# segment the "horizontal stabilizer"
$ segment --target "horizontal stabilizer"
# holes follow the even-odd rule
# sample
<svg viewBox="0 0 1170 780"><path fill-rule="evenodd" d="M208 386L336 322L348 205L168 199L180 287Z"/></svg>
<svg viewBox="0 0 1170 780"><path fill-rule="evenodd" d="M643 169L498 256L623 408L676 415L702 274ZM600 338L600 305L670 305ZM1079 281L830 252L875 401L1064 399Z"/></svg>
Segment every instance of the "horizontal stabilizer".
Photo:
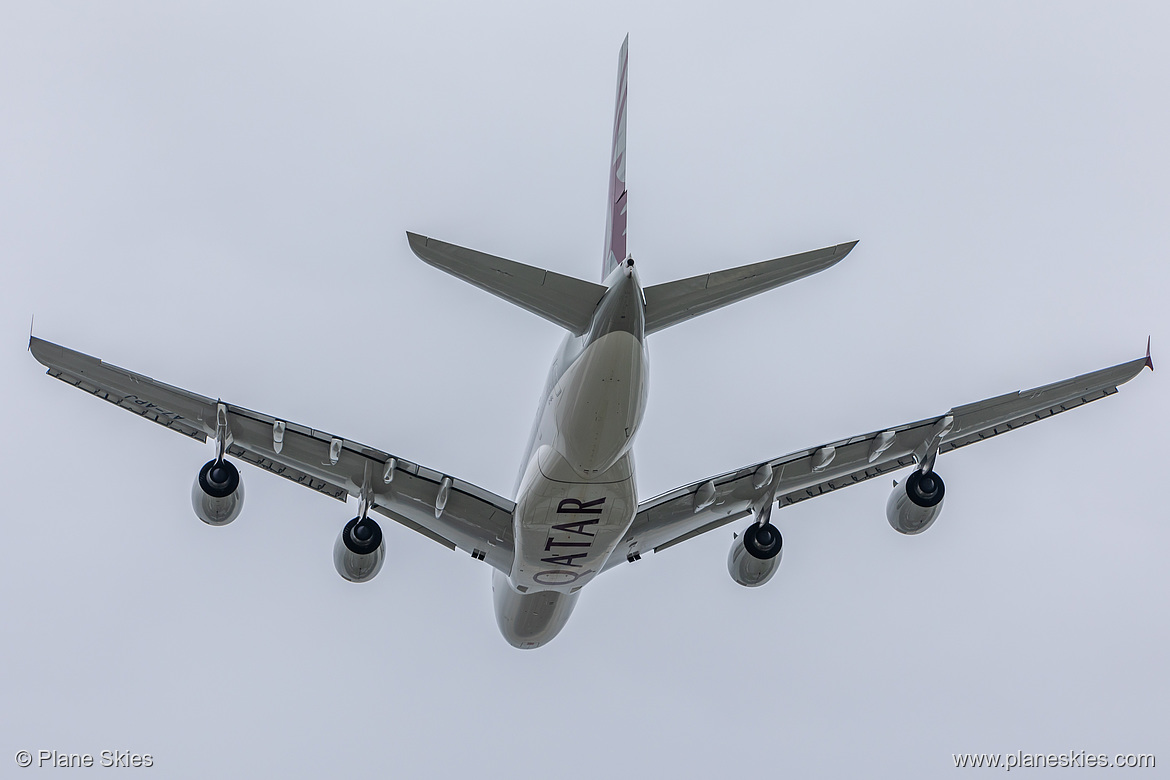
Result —
<svg viewBox="0 0 1170 780"><path fill-rule="evenodd" d="M425 262L540 316L576 334L587 331L597 305L606 291L604 286L407 232L411 250Z"/></svg>
<svg viewBox="0 0 1170 780"><path fill-rule="evenodd" d="M644 291L646 303L646 334L651 333L772 289L825 269L837 263L849 253L858 242L854 241L835 246L648 287Z"/></svg>

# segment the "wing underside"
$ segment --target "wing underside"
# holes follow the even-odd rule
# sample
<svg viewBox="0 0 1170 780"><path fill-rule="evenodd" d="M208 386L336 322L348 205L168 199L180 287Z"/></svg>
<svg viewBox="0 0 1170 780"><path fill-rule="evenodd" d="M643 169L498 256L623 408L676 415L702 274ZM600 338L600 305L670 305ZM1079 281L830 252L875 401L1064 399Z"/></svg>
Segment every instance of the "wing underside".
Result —
<svg viewBox="0 0 1170 780"><path fill-rule="evenodd" d="M1145 357L1060 382L956 407L944 415L874 432L804 450L686 485L641 503L631 528L606 568L652 551L658 552L758 511L771 485L762 478L770 471L778 481L775 498L779 507L804 501L918 463L929 440L945 427L937 452L941 454L1006 433L1116 393L1117 387L1133 378L1151 362Z"/></svg>
<svg viewBox="0 0 1170 780"><path fill-rule="evenodd" d="M342 502L367 489L376 511L451 549L460 549L508 573L514 556L512 529L514 502L433 469L347 439L177 388L105 363L96 358L33 337L28 348L51 376L199 442L215 436L217 408L225 406L230 433L228 454ZM605 568L652 551L658 552L760 510L762 498L770 491L771 480L761 479L765 473L777 480L775 500L781 508L920 463L927 442L936 441L938 455L988 439L1111 395L1151 363L1148 356L1063 381L954 408L943 415L810 448L685 485L641 503L631 527ZM446 504L436 512L440 492L448 481Z"/></svg>
<svg viewBox="0 0 1170 780"><path fill-rule="evenodd" d="M367 488L377 512L449 548L462 550L504 572L510 572L514 552L511 518L516 504L474 485L378 449L311 428L230 404L224 404L230 434L227 454L341 502ZM202 443L214 436L220 402L105 363L96 358L33 337L28 348L51 376ZM447 498L441 512L435 511L439 492L448 479Z"/></svg>

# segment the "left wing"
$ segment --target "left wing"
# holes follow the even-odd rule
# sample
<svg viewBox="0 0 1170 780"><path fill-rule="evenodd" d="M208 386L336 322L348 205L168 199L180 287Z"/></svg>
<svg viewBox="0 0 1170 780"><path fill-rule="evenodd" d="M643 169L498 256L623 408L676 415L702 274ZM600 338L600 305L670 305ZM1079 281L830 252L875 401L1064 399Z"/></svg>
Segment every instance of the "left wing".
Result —
<svg viewBox="0 0 1170 780"><path fill-rule="evenodd" d="M216 435L218 406L225 407L230 436L227 454L345 503L351 493L360 495L364 484L369 486L374 510L449 548L460 549L508 574L514 557L512 522L515 503L469 483L359 443L187 391L106 363L94 357L33 337L28 347L54 377L188 437L203 442ZM438 500L446 485L446 504Z"/></svg>
<svg viewBox="0 0 1170 780"><path fill-rule="evenodd" d="M636 559L651 550L658 552L763 509L771 490L771 475L779 480L774 494L778 507L794 504L919 462L933 443L939 454L975 443L1116 393L1118 388L1152 363L1148 353L1145 357L1059 382L954 408L945 415L846 439L759 463L675 489L641 503L633 523L605 568Z"/></svg>

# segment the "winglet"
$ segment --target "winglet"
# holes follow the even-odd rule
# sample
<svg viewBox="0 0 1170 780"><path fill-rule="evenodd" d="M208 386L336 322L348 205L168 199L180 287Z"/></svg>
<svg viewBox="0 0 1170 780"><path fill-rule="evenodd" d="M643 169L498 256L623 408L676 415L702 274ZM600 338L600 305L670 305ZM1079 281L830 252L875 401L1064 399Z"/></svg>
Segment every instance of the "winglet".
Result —
<svg viewBox="0 0 1170 780"><path fill-rule="evenodd" d="M30 319L30 330L28 348L27 346L28 350L31 354L31 347L32 343L34 326L35 322L35 312Z"/></svg>
<svg viewBox="0 0 1170 780"><path fill-rule="evenodd" d="M1152 372L1154 369L1154 365L1152 361L1150 346L1151 346L1151 338L1152 337L1148 336L1147 345L1147 350L1145 366L1149 367Z"/></svg>

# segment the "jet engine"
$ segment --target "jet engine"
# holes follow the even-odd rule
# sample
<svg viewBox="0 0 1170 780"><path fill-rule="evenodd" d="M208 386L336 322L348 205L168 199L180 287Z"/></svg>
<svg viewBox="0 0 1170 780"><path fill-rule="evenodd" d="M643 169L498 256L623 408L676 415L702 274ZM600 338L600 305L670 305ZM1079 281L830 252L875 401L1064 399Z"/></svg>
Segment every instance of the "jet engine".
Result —
<svg viewBox="0 0 1170 780"><path fill-rule="evenodd" d="M733 542L728 559L729 574L736 583L748 587L758 587L769 581L777 569L781 560L783 540L779 531L771 523L753 523Z"/></svg>
<svg viewBox="0 0 1170 780"><path fill-rule="evenodd" d="M926 473L916 470L900 485L896 484L886 504L886 512L888 521L895 530L903 534L912 535L918 534L928 529L940 513L945 492L945 486L940 476L932 471Z"/></svg>
<svg viewBox="0 0 1170 780"><path fill-rule="evenodd" d="M213 526L223 526L232 522L239 514L242 508L244 497L244 488L237 468L226 459L216 459L208 462L201 468L192 488L192 502L195 513L204 522Z"/></svg>
<svg viewBox="0 0 1170 780"><path fill-rule="evenodd" d="M359 583L371 580L379 573L385 558L385 546L382 532L378 524L370 518L355 517L344 526L335 543L333 556L336 569L343 578L351 582Z"/></svg>

